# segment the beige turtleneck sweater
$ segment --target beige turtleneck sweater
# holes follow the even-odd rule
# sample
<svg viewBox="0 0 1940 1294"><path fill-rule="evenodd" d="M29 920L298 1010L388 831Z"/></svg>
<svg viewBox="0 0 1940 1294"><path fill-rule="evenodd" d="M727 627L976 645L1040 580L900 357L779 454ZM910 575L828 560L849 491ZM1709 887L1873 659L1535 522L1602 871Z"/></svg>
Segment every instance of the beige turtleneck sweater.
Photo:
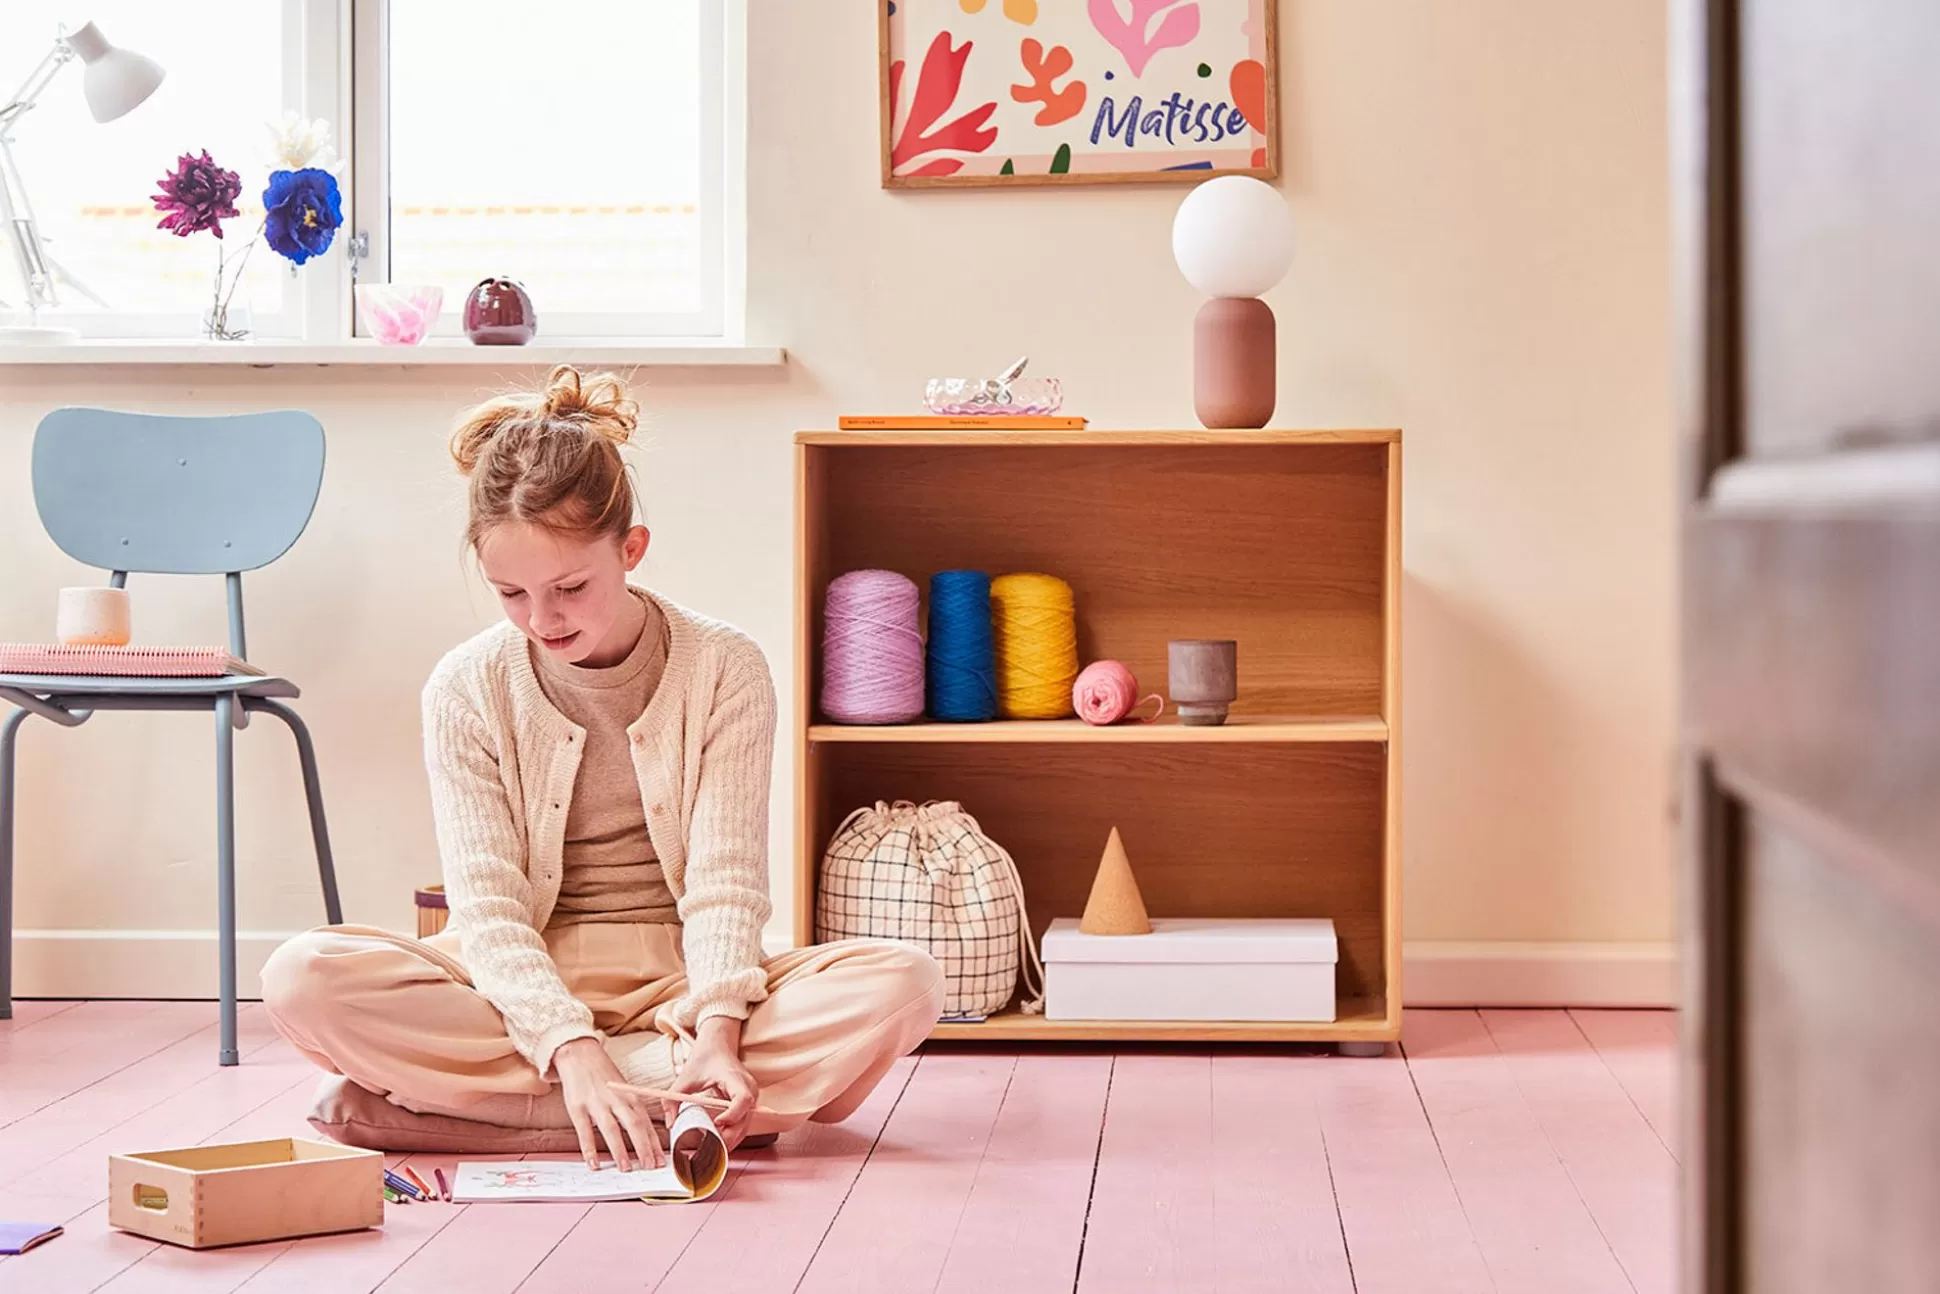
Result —
<svg viewBox="0 0 1940 1294"><path fill-rule="evenodd" d="M571 804L589 732L548 701L520 631L503 622L454 649L438 664L423 692L425 754L452 929L461 937L461 957L477 988L500 1012L515 1047L546 1075L556 1047L576 1037L597 1036L590 1010L567 991L541 937L559 902ZM758 645L732 627L649 593L666 626L666 666L642 713L625 728L649 840L681 923L689 987L674 1009L675 1022L690 1029L714 1014L745 1018L750 1004L765 997L761 932L771 913L767 866L768 812L777 708L771 675Z"/></svg>
<svg viewBox="0 0 1940 1294"><path fill-rule="evenodd" d="M636 593L645 610L640 636L625 659L610 667L588 668L561 661L536 646L529 647L543 694L563 716L585 730L584 746L566 817L560 893L549 924L555 926L587 922L678 923L677 907L654 852L628 739L628 726L643 714L664 672L667 654L665 619L652 599Z"/></svg>

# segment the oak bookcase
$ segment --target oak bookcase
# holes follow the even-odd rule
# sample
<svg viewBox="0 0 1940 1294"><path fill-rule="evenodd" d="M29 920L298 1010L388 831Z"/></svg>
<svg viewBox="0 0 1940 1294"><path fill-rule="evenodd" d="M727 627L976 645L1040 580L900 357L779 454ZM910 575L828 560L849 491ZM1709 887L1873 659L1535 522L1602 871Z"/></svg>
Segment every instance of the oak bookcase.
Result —
<svg viewBox="0 0 1940 1294"><path fill-rule="evenodd" d="M1150 912L1168 916L1325 916L1333 919L1340 944L1335 1022L1056 1022L1010 1009L982 1023L939 1025L935 1037L1001 1040L1301 1040L1363 1045L1399 1038L1401 1018L1399 781L1400 433L1396 431L1267 431L810 431L797 433L795 676L795 940L813 941L818 863L831 833L853 807L878 800L958 800L1017 860L1037 938L1053 917L1080 915L1109 829L1119 827ZM937 570L1040 571L1063 577L1075 590L1080 661L1120 658L1138 675L1141 693L1166 690L1166 642L1176 637L1229 637L1238 640L1239 696L1224 727L1184 727L1172 721L1093 728L1076 719L844 727L819 716L824 594L832 577L864 566L902 572L924 590Z"/></svg>

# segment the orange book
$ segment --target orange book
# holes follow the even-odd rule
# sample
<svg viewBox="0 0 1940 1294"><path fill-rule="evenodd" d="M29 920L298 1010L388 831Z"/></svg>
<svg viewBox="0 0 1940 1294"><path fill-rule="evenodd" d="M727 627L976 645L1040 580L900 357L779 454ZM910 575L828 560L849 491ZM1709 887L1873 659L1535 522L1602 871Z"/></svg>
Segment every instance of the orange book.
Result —
<svg viewBox="0 0 1940 1294"><path fill-rule="evenodd" d="M977 429L1054 430L1079 430L1087 425L1086 418L1065 416L1015 415L960 416L914 415L867 416L844 415L839 418L839 430Z"/></svg>

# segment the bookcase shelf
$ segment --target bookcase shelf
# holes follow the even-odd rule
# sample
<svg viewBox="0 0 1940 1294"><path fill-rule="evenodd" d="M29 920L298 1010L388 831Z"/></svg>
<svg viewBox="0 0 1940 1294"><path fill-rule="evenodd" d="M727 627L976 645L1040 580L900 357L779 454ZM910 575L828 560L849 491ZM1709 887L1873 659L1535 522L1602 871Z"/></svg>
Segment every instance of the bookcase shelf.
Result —
<svg viewBox="0 0 1940 1294"><path fill-rule="evenodd" d="M1013 1009L983 1021L940 1023L932 1033L934 1039L965 1041L1192 1041L1356 1042L1389 1040L1385 1002L1379 998L1351 998L1338 1001L1336 1021L1286 1023L1246 1021L1054 1021Z"/></svg>
<svg viewBox="0 0 1940 1294"><path fill-rule="evenodd" d="M999 720L981 723L917 723L878 726L813 724L808 729L809 742L932 743L1150 743L1381 742L1388 739L1387 724L1377 716L1310 717L1239 715L1220 726L1187 726L1168 714L1155 723L1126 723L1100 728L1074 718L1061 720Z"/></svg>
<svg viewBox="0 0 1940 1294"><path fill-rule="evenodd" d="M1036 938L1054 917L1080 915L1105 837L1119 827L1150 911L1167 916L1321 916L1334 920L1340 951L1335 1022L1050 1021L1011 1010L983 1022L939 1025L936 1039L1381 1042L1400 1036L1399 729L1400 433L1391 431L1271 431L810 431L797 434L795 939L812 942L819 861L831 833L852 808L879 800L958 800L1018 861ZM1169 714L1156 723L1094 727L1077 720L839 725L819 714L823 599L833 576L865 566L902 572L924 590L938 570L1039 571L1061 576L1075 589L1080 659L1118 658L1135 671L1142 694L1166 691L1166 642L1180 637L1230 637L1239 641L1239 698L1224 726L1186 727Z"/></svg>

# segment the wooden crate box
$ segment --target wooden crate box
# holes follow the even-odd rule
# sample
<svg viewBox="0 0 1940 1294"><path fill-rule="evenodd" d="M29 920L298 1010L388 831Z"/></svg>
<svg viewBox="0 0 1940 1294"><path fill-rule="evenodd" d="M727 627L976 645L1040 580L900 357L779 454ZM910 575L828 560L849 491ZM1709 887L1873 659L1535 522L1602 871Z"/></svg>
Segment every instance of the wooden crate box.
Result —
<svg viewBox="0 0 1940 1294"><path fill-rule="evenodd" d="M109 1160L109 1223L115 1227L192 1249L284 1239L379 1226L383 1221L383 1156L378 1152L305 1139L280 1139L114 1155Z"/></svg>

